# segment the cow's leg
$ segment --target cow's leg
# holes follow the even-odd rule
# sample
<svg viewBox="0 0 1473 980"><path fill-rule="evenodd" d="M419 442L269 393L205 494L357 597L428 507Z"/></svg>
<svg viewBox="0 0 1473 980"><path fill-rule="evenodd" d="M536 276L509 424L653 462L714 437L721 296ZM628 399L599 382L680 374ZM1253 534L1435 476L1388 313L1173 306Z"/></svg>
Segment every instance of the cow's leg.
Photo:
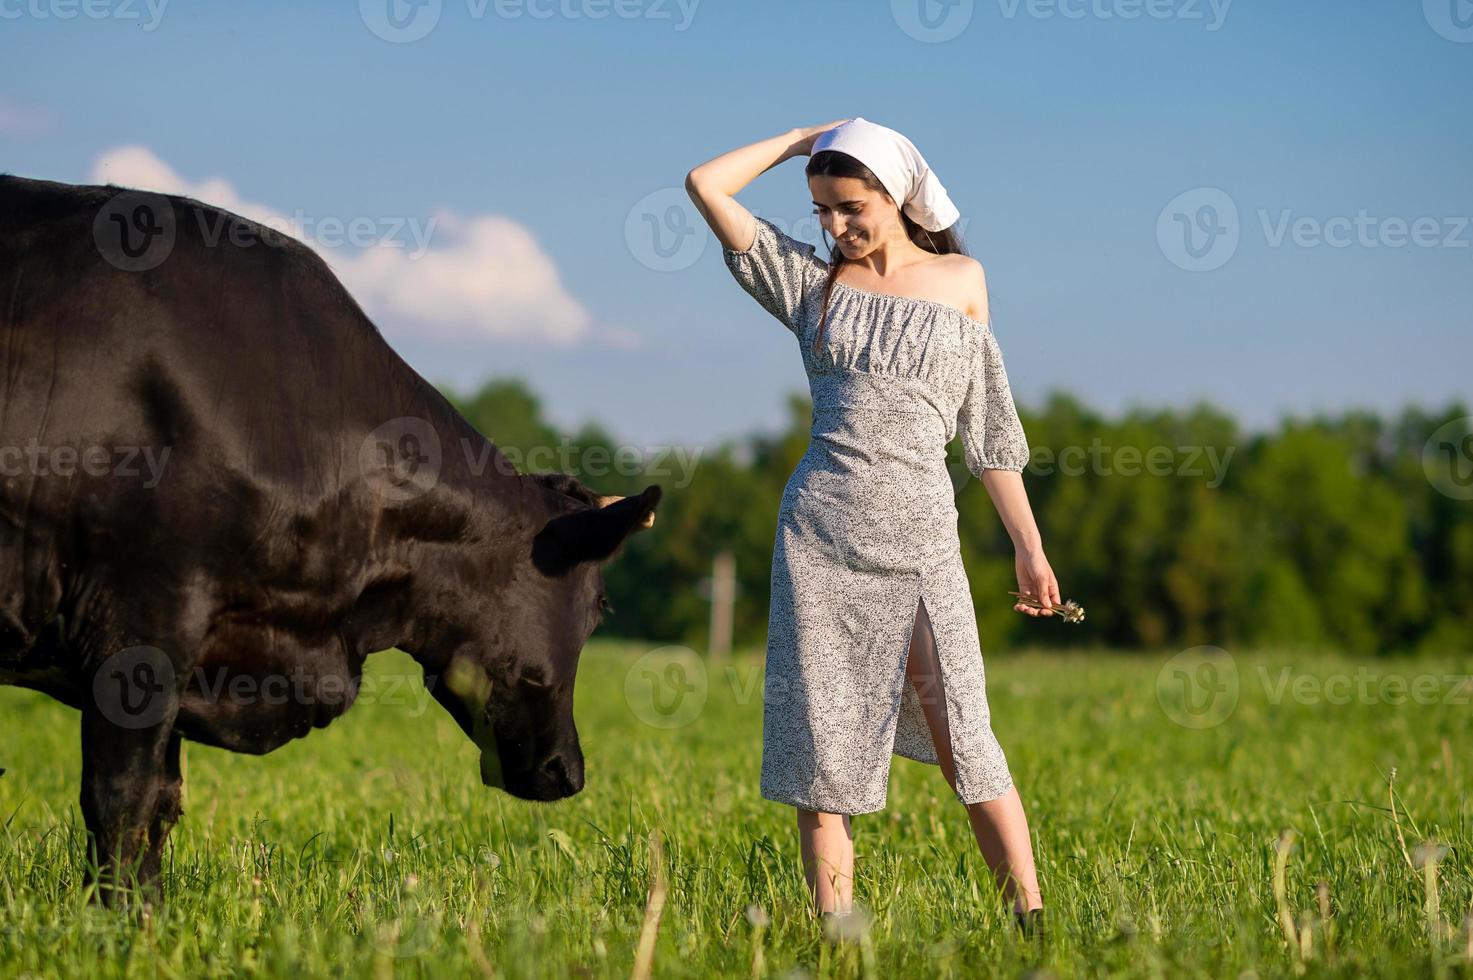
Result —
<svg viewBox="0 0 1473 980"><path fill-rule="evenodd" d="M169 736L164 753L163 770L160 774L153 816L148 829L148 839L138 875L140 882L145 884L155 898L161 898L161 862L163 850L169 834L182 813L182 777L180 766L181 736L176 732Z"/></svg>
<svg viewBox="0 0 1473 980"><path fill-rule="evenodd" d="M179 812L178 739L173 730L180 697L169 668L157 651L139 654L149 648L132 648L105 661L81 714L82 770L81 807L89 838L87 882L97 886L94 897L112 906L134 882L151 897L157 897L158 859L165 835Z"/></svg>

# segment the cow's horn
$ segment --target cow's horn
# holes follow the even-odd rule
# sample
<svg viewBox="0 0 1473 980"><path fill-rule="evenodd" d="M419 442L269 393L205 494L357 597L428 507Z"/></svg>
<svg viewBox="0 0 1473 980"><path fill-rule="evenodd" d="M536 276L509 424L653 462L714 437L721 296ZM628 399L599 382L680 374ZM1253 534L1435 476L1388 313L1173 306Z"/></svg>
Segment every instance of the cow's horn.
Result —
<svg viewBox="0 0 1473 980"><path fill-rule="evenodd" d="M627 499L625 496L613 495L601 495L597 497L597 506L601 508L609 506L622 500ZM644 518L640 525L646 528L652 527L655 520L655 513L652 509Z"/></svg>

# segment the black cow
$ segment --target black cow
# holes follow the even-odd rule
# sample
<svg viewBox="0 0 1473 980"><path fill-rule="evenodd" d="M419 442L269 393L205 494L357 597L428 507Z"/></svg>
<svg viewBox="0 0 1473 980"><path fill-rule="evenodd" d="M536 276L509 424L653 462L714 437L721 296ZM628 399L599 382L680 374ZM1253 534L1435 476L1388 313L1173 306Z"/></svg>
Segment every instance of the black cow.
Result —
<svg viewBox="0 0 1473 980"><path fill-rule="evenodd" d="M0 176L0 681L43 692L81 711L83 811L99 895L110 901L133 876L155 896L162 844L180 813L180 738L247 753L265 753L330 722L352 704L367 654L396 646L414 655L430 690L480 748L482 780L524 799L550 801L578 793L585 766L571 710L577 660L605 605L601 568L632 532L652 524L660 486L630 497L602 497L566 475L523 475L393 351L322 260L299 241L189 198Z"/></svg>

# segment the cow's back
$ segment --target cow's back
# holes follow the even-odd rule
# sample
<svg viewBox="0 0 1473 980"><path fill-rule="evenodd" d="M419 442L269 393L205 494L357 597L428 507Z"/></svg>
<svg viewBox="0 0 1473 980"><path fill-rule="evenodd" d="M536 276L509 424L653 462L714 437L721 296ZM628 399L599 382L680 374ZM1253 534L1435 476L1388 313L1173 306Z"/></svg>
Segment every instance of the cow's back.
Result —
<svg viewBox="0 0 1473 980"><path fill-rule="evenodd" d="M221 440L223 453L261 478L311 485L331 470L330 447L339 440L342 427L375 420L387 406L413 399L421 380L397 358L322 260L302 244L258 224L186 198L0 177L0 287L7 298L6 344L0 347L0 391L6 410L0 421L0 444L79 436L104 445L180 444L192 437ZM156 267L130 270L116 243L111 202L168 201L173 212L173 242ZM233 236L224 226L233 221L247 233Z"/></svg>

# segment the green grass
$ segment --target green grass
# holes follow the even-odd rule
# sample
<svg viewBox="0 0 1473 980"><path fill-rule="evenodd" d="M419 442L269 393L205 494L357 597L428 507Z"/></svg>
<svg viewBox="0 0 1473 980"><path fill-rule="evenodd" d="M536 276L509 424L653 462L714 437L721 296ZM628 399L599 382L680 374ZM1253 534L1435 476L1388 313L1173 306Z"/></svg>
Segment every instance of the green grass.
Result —
<svg viewBox="0 0 1473 980"><path fill-rule="evenodd" d="M730 673L686 674L706 700L685 726L660 729L644 675L630 671L647 648L596 641L584 654L576 699L589 783L580 796L554 805L527 804L479 786L474 748L416 685L359 705L331 727L261 759L188 745L185 811L166 861L166 904L141 923L84 901L76 713L33 693L1 688L0 975L193 976L197 974L628 977L650 886L650 831L662 834L670 886L653 961L656 976L749 975L755 946L746 908L758 903L772 919L761 939L767 976L1040 975L1044 976L1296 976L1273 892L1275 844L1284 828L1295 830L1284 894L1293 918L1310 913L1308 976L1473 976L1465 958L1473 865L1468 799L1473 690L1468 662L1364 664L1301 654L1237 656L1238 705L1222 723L1198 729L1174 723L1158 700L1157 677L1169 656L1029 653L988 657L988 683L995 724L1030 816L1053 943L1040 955L1022 946L940 770L895 757L887 811L855 818L858 899L872 919L863 944L830 945L807 911L792 810L758 796L761 736L760 657L738 656ZM1449 845L1437 870L1444 936L1429 940L1423 872L1408 867L1407 853L1427 838ZM1353 683L1358 671L1401 676L1436 675L1434 695L1396 704L1394 689ZM1279 686L1284 666L1304 685L1338 674L1352 680L1348 705ZM370 660L377 676L418 676L409 659L392 652ZM1317 913L1316 882L1328 883L1329 936ZM1394 766L1398 813L1393 822L1386 777Z"/></svg>

